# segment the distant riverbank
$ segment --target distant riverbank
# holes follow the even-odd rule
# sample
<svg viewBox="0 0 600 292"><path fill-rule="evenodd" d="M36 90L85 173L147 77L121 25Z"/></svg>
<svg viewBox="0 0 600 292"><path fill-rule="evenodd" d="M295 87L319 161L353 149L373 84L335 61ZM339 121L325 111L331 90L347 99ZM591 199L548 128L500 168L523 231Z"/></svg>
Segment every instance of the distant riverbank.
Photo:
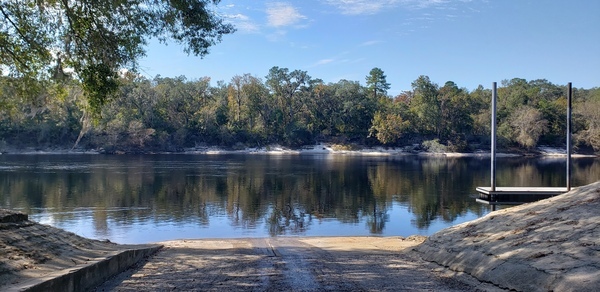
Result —
<svg viewBox="0 0 600 292"><path fill-rule="evenodd" d="M166 154L202 154L207 155L230 154L262 154L275 155L324 154L372 156L416 155L455 157L488 157L491 155L489 150L477 150L473 152L458 153L456 152L432 152L421 149L416 145L404 147L372 147L352 146L332 144L318 144L297 148L291 148L278 145L272 145L261 147L251 147L239 149L234 149L215 146L203 146L183 149L175 152L157 151L108 151L104 149L63 149L59 148L45 149L28 148L22 149L10 148L3 150L0 154L11 154L34 155L41 154L45 155L50 154ZM527 152L501 151L496 153L497 157L543 156L556 157L566 157L566 152L564 149L549 147L539 147ZM585 154L573 153L571 157L598 157L594 154Z"/></svg>

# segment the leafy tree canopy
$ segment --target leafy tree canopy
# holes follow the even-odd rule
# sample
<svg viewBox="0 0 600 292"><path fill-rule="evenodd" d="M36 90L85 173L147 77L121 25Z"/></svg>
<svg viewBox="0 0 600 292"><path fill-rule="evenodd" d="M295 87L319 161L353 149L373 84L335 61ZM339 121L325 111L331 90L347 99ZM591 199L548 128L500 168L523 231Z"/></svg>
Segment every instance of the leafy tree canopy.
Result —
<svg viewBox="0 0 600 292"><path fill-rule="evenodd" d="M0 74L32 79L64 79L70 77L70 72L83 83L92 110L96 112L112 93L116 92L116 73L123 68L135 69L139 58L145 54L144 47L150 38L156 38L162 42L173 40L184 45L185 52L200 56L207 55L209 47L221 41L222 35L234 32L233 25L224 23L222 19L211 10L220 0L14 0L0 0Z"/></svg>
<svg viewBox="0 0 600 292"><path fill-rule="evenodd" d="M386 80L386 76L382 69L375 67L370 71L368 76L366 76L366 81L367 87L373 94L376 99L379 92L382 96L386 94L388 89L390 89L390 84Z"/></svg>

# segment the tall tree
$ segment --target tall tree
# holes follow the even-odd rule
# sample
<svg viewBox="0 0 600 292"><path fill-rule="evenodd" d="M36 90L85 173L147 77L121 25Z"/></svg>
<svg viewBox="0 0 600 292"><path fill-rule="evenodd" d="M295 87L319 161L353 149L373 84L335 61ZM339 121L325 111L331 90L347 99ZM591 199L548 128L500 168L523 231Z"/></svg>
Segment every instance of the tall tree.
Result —
<svg viewBox="0 0 600 292"><path fill-rule="evenodd" d="M278 128L281 135L291 130L290 127L294 123L296 111L300 105L298 96L300 92L308 89L307 86L311 78L306 71L296 70L291 72L286 68L272 67L266 77L266 84L275 98L277 102L278 109L281 114L281 127Z"/></svg>
<svg viewBox="0 0 600 292"><path fill-rule="evenodd" d="M232 132L238 136L238 142L245 142L251 132L264 130L264 128L257 128L257 123L260 117L263 113L265 98L269 95L261 80L249 74L243 75L237 75L232 78L228 88L228 107L229 113L228 126Z"/></svg>
<svg viewBox="0 0 600 292"><path fill-rule="evenodd" d="M244 94L248 99L249 129L261 140L268 136L268 126L272 124L273 116L272 114L273 108L270 103L271 99L267 88L260 78L249 75L251 74L246 74L242 77L244 81L242 87Z"/></svg>
<svg viewBox="0 0 600 292"><path fill-rule="evenodd" d="M230 119L229 117L230 122L234 123L234 126L239 126L242 121L243 104L244 106L247 98L242 90L244 78L239 75L235 75L237 76L232 77L228 90L228 105L230 113L229 112Z"/></svg>
<svg viewBox="0 0 600 292"><path fill-rule="evenodd" d="M489 136L491 124L491 105L490 107L491 99L491 90L485 88L480 84L476 89L469 93L470 97L471 105L470 103L471 110L471 114L473 121L473 134L476 136L485 137Z"/></svg>
<svg viewBox="0 0 600 292"><path fill-rule="evenodd" d="M410 108L416 118L416 125L422 134L438 134L440 116L440 103L438 97L438 85L432 82L431 81L428 76L421 75L412 84L414 94L410 104Z"/></svg>
<svg viewBox="0 0 600 292"><path fill-rule="evenodd" d="M387 90L390 88L390 84L386 82L386 77L382 69L376 67L371 70L366 78L367 89L372 93L374 99L376 99L380 96L383 96L387 94Z"/></svg>
<svg viewBox="0 0 600 292"><path fill-rule="evenodd" d="M473 120L470 114L473 110L471 105L472 103L466 89L460 89L453 81L448 81L439 91L440 115L438 131L438 137L443 141L448 141L449 145L451 144L458 148L452 149L456 151L462 151L463 147L458 145L466 146L466 136L471 133L473 126Z"/></svg>
<svg viewBox="0 0 600 292"><path fill-rule="evenodd" d="M82 81L88 100L90 109L98 113L100 108L117 89L117 72L123 68L135 68L138 59L145 54L144 47L150 38L158 38L162 43L170 39L183 44L185 52L200 56L207 55L209 47L221 41L222 35L232 33L235 29L212 10L212 6L218 4L220 0L137 0L115 1L79 0L1 0L0 6L0 62L6 69L2 73L31 79L64 78L69 75L67 68L74 70L74 77Z"/></svg>
<svg viewBox="0 0 600 292"><path fill-rule="evenodd" d="M384 144L392 144L397 143L402 136L409 132L410 125L408 109L409 94L405 92L393 99L389 98L380 98L379 101L378 108L373 117L369 131L369 136L377 138L378 141Z"/></svg>
<svg viewBox="0 0 600 292"><path fill-rule="evenodd" d="M356 81L341 80L334 84L335 94L334 98L340 101L341 105L341 119L337 130L350 138L359 138L363 139L367 137L377 105L376 100L368 97L365 88Z"/></svg>
<svg viewBox="0 0 600 292"><path fill-rule="evenodd" d="M310 105L313 126L312 126L314 133L318 136L325 136L330 137L336 135L338 131L337 128L342 120L342 111L341 109L342 105L339 98L336 98L334 86L325 84L319 79L317 79L312 86L311 97L308 101Z"/></svg>

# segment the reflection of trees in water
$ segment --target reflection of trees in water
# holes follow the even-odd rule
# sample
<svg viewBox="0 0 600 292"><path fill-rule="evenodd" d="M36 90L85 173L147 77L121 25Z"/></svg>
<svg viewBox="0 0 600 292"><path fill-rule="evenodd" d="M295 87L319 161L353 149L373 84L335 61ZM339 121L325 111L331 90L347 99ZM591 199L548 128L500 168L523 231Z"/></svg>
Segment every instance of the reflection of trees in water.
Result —
<svg viewBox="0 0 600 292"><path fill-rule="evenodd" d="M572 175L572 186L579 186L591 183L591 182L600 180L600 167L598 167L598 159L588 158L582 158L573 160Z"/></svg>
<svg viewBox="0 0 600 292"><path fill-rule="evenodd" d="M93 213L93 220L95 232L95 236L98 238L109 238L110 233L108 229L108 225L107 223L108 219L108 215L105 209L99 209Z"/></svg>
<svg viewBox="0 0 600 292"><path fill-rule="evenodd" d="M369 214L366 221L369 228L370 233L375 234L381 234L385 228L385 224L389 221L389 216L387 212L388 210L386 206L385 202L384 202L377 204L378 203L373 204L372 214Z"/></svg>
<svg viewBox="0 0 600 292"><path fill-rule="evenodd" d="M559 187L566 185L566 157L558 158L533 158L529 159L515 158L506 158L498 162L497 186L536 186ZM578 158L572 160L572 175L574 186L587 184L600 179L600 167L598 159L588 158Z"/></svg>
<svg viewBox="0 0 600 292"><path fill-rule="evenodd" d="M275 204L274 209L270 213L266 221L270 235L273 236L285 234L300 234L306 231L307 228L305 218L307 218L306 213L298 208L293 208L289 203L281 208L278 206L281 204ZM310 218L307 220L310 221Z"/></svg>
<svg viewBox="0 0 600 292"><path fill-rule="evenodd" d="M394 202L406 206L414 215L413 225L425 229L435 220L452 221L468 212L483 214L488 208L473 203L473 199L464 194L474 194L475 187L489 185L489 159L399 157L381 158L334 157L322 160L305 157L279 158L242 156L234 158L225 157L178 166L179 160L164 162L145 157L131 160L112 158L110 166L81 173L68 171L0 173L0 201L6 206L25 209L29 213L33 207L54 208L56 221L73 219L77 212L60 212L82 206L91 208L97 232L108 233L107 220L126 225L138 220L197 222L200 226L209 224L212 216L227 216L232 226L250 228L265 223L271 235L304 233L314 221L333 218L343 223L357 223L364 220L372 234L380 234L391 219L389 214ZM564 184L564 161L551 162L532 159L503 159L499 161L498 185L530 185L551 186ZM600 178L600 162L592 159L575 159L573 173L576 184L589 183ZM182 159L185 163L194 156Z"/></svg>
<svg viewBox="0 0 600 292"><path fill-rule="evenodd" d="M475 160L444 158L418 158L410 156L395 159L389 164L381 164L369 169L369 177L375 197L379 201L388 202L396 200L406 205L415 217L413 224L419 228L427 228L433 220L440 219L450 222L470 211L480 215L485 211L481 206L473 204L472 199L465 197L465 193L474 192L475 187L481 184L481 176L474 175L481 166L481 160Z"/></svg>

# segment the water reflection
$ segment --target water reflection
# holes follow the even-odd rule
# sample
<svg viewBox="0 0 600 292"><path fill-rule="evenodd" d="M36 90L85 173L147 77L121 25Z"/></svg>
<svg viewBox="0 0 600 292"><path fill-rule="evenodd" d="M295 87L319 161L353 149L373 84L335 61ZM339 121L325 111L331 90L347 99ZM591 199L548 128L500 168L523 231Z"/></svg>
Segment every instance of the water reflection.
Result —
<svg viewBox="0 0 600 292"><path fill-rule="evenodd" d="M107 238L119 242L145 242L188 237L248 237L290 235L392 235L431 234L441 228L482 216L489 211L489 207L475 203L472 195L476 187L489 185L489 160L480 158L431 158L414 156L360 157L333 155L270 156L250 155L156 155L134 156L70 155L41 155L31 156L3 155L0 159L0 207L19 209L30 214L34 220L64 228L88 237ZM565 180L564 159L541 159L507 158L498 160L498 186L562 186ZM573 185L587 184L600 178L600 162L596 159L574 159Z"/></svg>

